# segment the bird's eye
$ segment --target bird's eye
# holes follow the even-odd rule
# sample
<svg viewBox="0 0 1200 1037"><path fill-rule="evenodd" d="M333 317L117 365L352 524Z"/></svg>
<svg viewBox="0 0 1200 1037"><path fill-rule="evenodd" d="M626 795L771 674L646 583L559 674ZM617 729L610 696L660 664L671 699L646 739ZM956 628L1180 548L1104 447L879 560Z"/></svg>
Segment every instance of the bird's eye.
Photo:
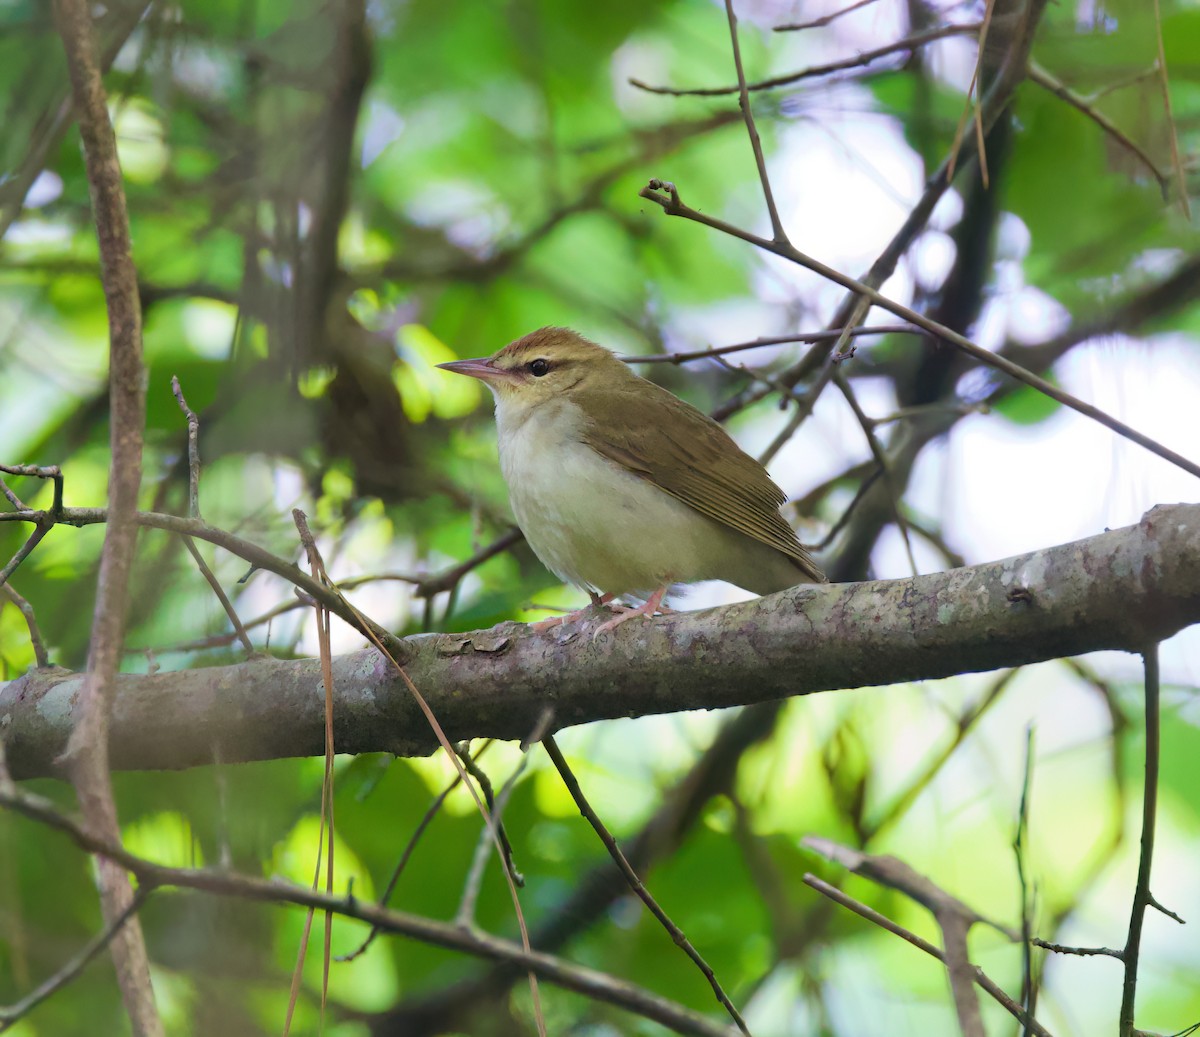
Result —
<svg viewBox="0 0 1200 1037"><path fill-rule="evenodd" d="M528 364L528 369L534 377L542 377L548 373L550 366L548 361L542 358L539 358L532 361Z"/></svg>

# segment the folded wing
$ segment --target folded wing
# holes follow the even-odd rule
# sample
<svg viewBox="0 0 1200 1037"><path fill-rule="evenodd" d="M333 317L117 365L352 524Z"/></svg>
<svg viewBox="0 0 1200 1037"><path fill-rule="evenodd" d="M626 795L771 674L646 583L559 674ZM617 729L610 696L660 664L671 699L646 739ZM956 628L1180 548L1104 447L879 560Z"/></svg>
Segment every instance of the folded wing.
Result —
<svg viewBox="0 0 1200 1037"><path fill-rule="evenodd" d="M583 440L601 455L650 482L706 516L774 548L791 558L810 581L826 582L822 574L778 510L787 498L758 462L742 451L719 424L657 385L652 399L645 399L645 382L637 394L622 389L585 391L579 401L585 414L605 414L605 421L586 420L582 428ZM672 422L656 422L653 416L668 407L674 413Z"/></svg>

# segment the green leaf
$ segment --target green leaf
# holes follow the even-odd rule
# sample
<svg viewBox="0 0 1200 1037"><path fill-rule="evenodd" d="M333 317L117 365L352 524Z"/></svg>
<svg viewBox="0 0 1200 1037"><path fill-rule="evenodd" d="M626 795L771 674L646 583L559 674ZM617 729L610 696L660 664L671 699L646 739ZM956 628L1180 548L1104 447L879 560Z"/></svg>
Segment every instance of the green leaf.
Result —
<svg viewBox="0 0 1200 1037"><path fill-rule="evenodd" d="M1041 423L1061 409L1062 404L1046 394L1032 387L1023 385L999 398L989 409L1016 425L1029 426ZM1059 382L1050 371L1046 376L1046 380L1057 386Z"/></svg>

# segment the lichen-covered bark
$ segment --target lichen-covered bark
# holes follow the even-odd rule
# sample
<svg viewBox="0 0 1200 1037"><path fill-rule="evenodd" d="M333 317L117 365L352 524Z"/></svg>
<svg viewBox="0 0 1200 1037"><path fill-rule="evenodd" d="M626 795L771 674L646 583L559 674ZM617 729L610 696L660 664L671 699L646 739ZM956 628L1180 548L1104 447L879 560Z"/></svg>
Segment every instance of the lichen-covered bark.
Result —
<svg viewBox="0 0 1200 1037"><path fill-rule="evenodd" d="M1200 620L1200 505L1171 505L1153 509L1138 525L1005 560L911 579L795 588L743 604L631 623L592 641L593 621L538 634L515 622L472 634L424 635L408 639L408 671L452 739L478 737L521 738L533 728L544 705L554 706L554 729L609 718L748 704L791 695L925 679L1024 664L1103 649L1137 650ZM323 695L318 661L256 660L233 666L120 678L111 731L112 765L121 768L180 768L209 762L217 753L225 762L318 754L323 751ZM344 752L387 751L405 755L428 753L436 742L389 663L372 649L334 659L336 744ZM15 777L51 774L69 733L82 676L59 670L42 670L0 687L0 728Z"/></svg>

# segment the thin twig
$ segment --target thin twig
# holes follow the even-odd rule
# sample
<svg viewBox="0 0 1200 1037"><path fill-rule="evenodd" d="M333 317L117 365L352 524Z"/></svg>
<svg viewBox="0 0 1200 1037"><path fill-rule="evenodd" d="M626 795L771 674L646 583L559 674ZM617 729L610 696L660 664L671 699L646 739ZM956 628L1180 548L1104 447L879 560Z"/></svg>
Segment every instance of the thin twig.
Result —
<svg viewBox="0 0 1200 1037"><path fill-rule="evenodd" d="M911 530L932 546L942 557L946 563L946 568L962 568L967 566L967 562L961 552L956 550L949 545L941 531L936 528L930 523L920 518L909 515L907 519Z"/></svg>
<svg viewBox="0 0 1200 1037"><path fill-rule="evenodd" d="M897 936L945 964L946 960L944 953L937 947L811 873L806 873L802 879L808 886L863 918ZM977 966L972 966L974 982L1027 1028L1028 1032L1036 1037L1051 1037L1050 1033L1034 1019L1029 1019L1020 1005L992 980Z"/></svg>
<svg viewBox="0 0 1200 1037"><path fill-rule="evenodd" d="M823 538L816 544L812 546L812 550L819 552L825 550L848 524L854 512L874 483L882 474L877 467L872 469L866 477L861 482L849 504Z"/></svg>
<svg viewBox="0 0 1200 1037"><path fill-rule="evenodd" d="M0 464L0 471L8 474L41 479L50 479L53 484L53 502L48 514L56 520L63 507L63 476L59 465L47 466ZM8 487L4 485L4 494L18 510L23 510L27 507L16 497Z"/></svg>
<svg viewBox="0 0 1200 1037"><path fill-rule="evenodd" d="M963 1037L984 1037L982 1017L974 988L974 967L970 964L967 941L970 926L980 921L1015 941L1020 935L1008 927L987 918L896 857L868 854L825 838L810 836L801 840L803 845L844 866L856 874L888 887L897 889L924 906L931 912L942 933L944 957L957 1017Z"/></svg>
<svg viewBox="0 0 1200 1037"><path fill-rule="evenodd" d="M330 634L330 612L318 603L315 607L323 690L325 694L324 711L325 748L318 850L312 887L316 891L321 867L321 841L327 837L326 868L326 894L333 894L335 842L334 786L335 753L333 719L334 707L334 691ZM310 574L314 580L326 584L330 582L322 557L307 522L307 517L301 509L293 507L292 516L310 565ZM284 1030L285 1037L289 1029L302 975L302 968L312 917L310 908L293 978ZM328 995L333 913L326 910L323 955L323 964L320 1008L322 1023Z"/></svg>
<svg viewBox="0 0 1200 1037"><path fill-rule="evenodd" d="M1171 184L1168 175L1159 170L1157 165L1145 150L1128 136L1094 105L1093 99L1079 95L1035 62L1031 61L1028 70L1029 79L1083 114L1094 122L1115 141L1138 159L1157 181L1165 197Z"/></svg>
<svg viewBox="0 0 1200 1037"><path fill-rule="evenodd" d="M1156 63L1147 68L1099 87L1087 96L1085 100L1092 104L1113 93L1122 90L1151 78L1155 78L1159 75Z"/></svg>
<svg viewBox="0 0 1200 1037"><path fill-rule="evenodd" d="M410 653L400 638L360 614L336 591L315 581L294 564L234 534L197 519L189 519L159 512L135 512L131 519L136 525L164 530L206 541L222 548L249 562L254 568L269 571L289 581L310 597L326 606L334 614L356 628L361 624L367 624L376 638L388 647L391 654L404 659ZM78 527L108 522L110 511L105 508L63 508L59 519L62 524ZM44 520L46 512L40 511L0 512L0 522L17 521L36 523Z"/></svg>
<svg viewBox="0 0 1200 1037"><path fill-rule="evenodd" d="M976 150L979 162L982 183L985 189L988 187L988 179L981 108L981 103L972 104L972 97L977 96L981 70L986 50L986 39L992 16L995 0L986 0L984 17L980 25L976 59L966 93L964 108L955 132L949 155L949 175L953 177L964 134L966 121L973 111L975 116Z"/></svg>
<svg viewBox="0 0 1200 1037"><path fill-rule="evenodd" d="M405 846L384 890L376 902L385 908L400 878L424 833L438 813L446 800L463 779L460 773L456 773L448 784L429 806ZM352 961L366 951L381 931L377 926L372 926L367 936L359 946L349 953L336 957L338 962ZM494 740L487 739L473 758L478 759L494 744Z"/></svg>
<svg viewBox="0 0 1200 1037"><path fill-rule="evenodd" d="M105 950L127 922L148 900L155 887L147 885L139 888L126 906L61 969L20 1000L9 1006L0 1006L0 1033L7 1030L41 1003L76 979L91 961Z"/></svg>
<svg viewBox="0 0 1200 1037"><path fill-rule="evenodd" d="M742 371L753 376L759 387L743 391L712 410L709 415L714 421L721 422L772 392L779 391L781 410L785 407L789 399L800 401L802 397L796 394L795 387L810 375L823 373L830 347L828 338L815 342L800 360L790 366L780 376L766 377L758 372L749 372L743 366ZM844 335L853 335L856 329L844 325L833 329L839 339ZM825 375L826 383L829 376Z"/></svg>
<svg viewBox="0 0 1200 1037"><path fill-rule="evenodd" d="M485 821L499 856L505 858L499 835L499 826L494 823L491 815L474 786L465 780L465 770L462 763L428 703L399 661L394 657L377 631L382 629L348 602L331 582L329 589L339 604L339 615L345 613L351 616L350 624L362 633L390 664L404 684L443 750L464 777L464 781ZM526 952L531 952L527 925L520 904L517 886L511 870L505 867L504 872L520 933L522 946ZM536 974L529 970L528 975L535 1022L540 1037L546 1037L545 1021L542 1012Z"/></svg>
<svg viewBox="0 0 1200 1037"><path fill-rule="evenodd" d="M496 799L490 778L480 765L477 758L466 752L466 742L456 747L456 753L462 762L464 768L476 781L490 812L495 813ZM496 826L499 838L499 846L502 859L510 874L515 885L519 888L524 887L524 878L514 866L511 844L505 827L501 818L496 818Z"/></svg>
<svg viewBox="0 0 1200 1037"><path fill-rule="evenodd" d="M201 517L198 496L200 465L198 441L199 431L199 419L189 406L183 394L178 376L172 376L171 383L173 393L187 421L188 433L189 498L188 515L193 518Z"/></svg>
<svg viewBox="0 0 1200 1037"><path fill-rule="evenodd" d="M618 357L627 364L667 364L678 365L697 360L713 359L738 352L776 345L796 343L811 344L838 340L844 330L839 328L786 335L761 337L754 340L725 346L692 351L640 356L628 355ZM920 334L918 330L905 324L877 325L853 328L848 333L849 337L894 334Z"/></svg>
<svg viewBox="0 0 1200 1037"><path fill-rule="evenodd" d="M1172 161L1178 186L1181 209L1186 219L1191 220L1191 211L1187 183L1178 142L1178 135L1171 102L1161 18L1160 0L1153 0L1157 42L1157 62L1165 115L1169 131Z"/></svg>
<svg viewBox="0 0 1200 1037"><path fill-rule="evenodd" d="M482 885L483 874L488 856L487 826L485 826L477 845L455 918L457 924L467 927L475 926L475 908ZM522 744L522 756L493 801L489 800L492 818L497 825L501 825L504 810L515 784L526 768L530 759L529 746L541 741L553 719L553 710L547 706L542 713L529 736ZM518 886L524 886L524 880L512 862L511 847L506 836L503 841L506 855L500 864L510 872Z"/></svg>
<svg viewBox="0 0 1200 1037"><path fill-rule="evenodd" d="M869 419L872 426L878 428L887 424L919 418L934 414L950 414L964 417L974 414L985 414L990 410L985 402L940 402L902 407L891 413L882 417Z"/></svg>
<svg viewBox="0 0 1200 1037"><path fill-rule="evenodd" d="M32 552L52 528L53 523L45 521L38 525L26 540L0 572L0 587L4 586L11 575Z"/></svg>
<svg viewBox="0 0 1200 1037"><path fill-rule="evenodd" d="M656 862L669 858L701 820L706 802L730 791L739 763L750 749L771 735L782 709L782 702L776 701L731 713L691 768L660 795L658 808L622 845L631 865L639 872L650 871ZM534 945L547 952L556 951L605 917L614 902L629 892L623 876L606 857L578 875L569 892L543 914L534 937ZM472 976L463 978L425 996L417 993L392 1007L386 1014L386 1021L402 1029L404 1020L415 1017L452 1030L472 1006L481 1002L495 1004L513 984L515 970L499 963Z"/></svg>
<svg viewBox="0 0 1200 1037"><path fill-rule="evenodd" d="M498 555L522 540L525 536L519 528L512 527L491 543L479 550L469 558L435 575L417 578L414 596L421 598L430 598L440 592L454 589L461 581L463 577L485 562ZM353 586L348 580L343 586ZM366 578L362 578L357 582L365 582Z"/></svg>
<svg viewBox="0 0 1200 1037"><path fill-rule="evenodd" d="M1121 956L1124 966L1124 977L1119 1019L1119 1037L1132 1037L1134 1030L1135 1003L1143 924L1146 910L1151 904L1150 879L1156 823L1158 780L1160 753L1160 684L1158 646L1155 642L1144 651L1145 737L1145 766L1141 836L1138 872L1126 942Z"/></svg>
<svg viewBox="0 0 1200 1037"><path fill-rule="evenodd" d="M897 53L910 52L937 40L962 35L972 35L979 31L979 24L942 26L912 35L879 48L845 59L807 68L800 71L747 84L746 89L751 92L771 89L808 79L826 76L832 73L866 66L881 58ZM631 77L628 81L634 87L650 93L674 96L720 96L739 93L741 89L737 85L709 88L685 89L651 85Z"/></svg>
<svg viewBox="0 0 1200 1037"><path fill-rule="evenodd" d="M200 462L198 442L199 430L199 419L186 402L178 377L173 375L171 383L173 394L185 416L188 428L188 448L189 492L188 517L194 519L201 519L198 492L199 488ZM248 655L253 656L256 650L232 603L190 536L183 536L183 543L220 603L234 629L234 634L241 642Z"/></svg>
<svg viewBox="0 0 1200 1037"><path fill-rule="evenodd" d="M1021 897L1022 977L1022 1002L1029 1018L1035 1017L1037 1004L1037 988L1033 965L1032 947L1033 943L1032 930L1033 899L1028 877L1025 857L1032 778L1034 750L1034 730L1031 724L1027 730L1023 779L1016 833L1013 846ZM1023 1027L1023 1037L1028 1037L1029 1028Z"/></svg>
<svg viewBox="0 0 1200 1037"><path fill-rule="evenodd" d="M1058 954L1080 956L1107 956L1122 960L1123 954L1122 950L1103 947L1084 947L1063 945L1043 940L1032 936L1029 941L1032 945Z"/></svg>
<svg viewBox="0 0 1200 1037"><path fill-rule="evenodd" d="M848 379L840 368L834 368L834 382L842 393L861 428L884 481L891 502L894 519L901 533L911 571L914 576L919 574L912 545L909 526L902 512L899 489L892 474L890 462L886 452L880 442L871 419L864 412Z"/></svg>
<svg viewBox="0 0 1200 1037"><path fill-rule="evenodd" d="M946 746L929 760L918 776L875 817L864 828L864 841L875 840L888 828L904 816L923 790L930 785L976 725L997 701L1019 672L1017 667L1005 671L994 680L978 702L957 718L954 736Z"/></svg>
<svg viewBox="0 0 1200 1037"><path fill-rule="evenodd" d="M749 1036L749 1031L741 1015L725 993L712 970L683 933L671 920L650 894L630 864L617 843L585 797L576 778L552 736L547 736L541 742L581 813L592 826L635 894L639 897L676 943L696 965L709 982L717 999L725 1008L743 1035Z"/></svg>
<svg viewBox="0 0 1200 1037"><path fill-rule="evenodd" d="M877 0L856 0L856 2L838 10L810 21L802 23L793 23L775 26L773 31L777 32L800 31L827 26L843 16L872 4Z"/></svg>
<svg viewBox="0 0 1200 1037"><path fill-rule="evenodd" d="M1022 13L1019 26L1012 39L1001 67L981 101L981 118L986 134L1008 106L1014 92L1023 80L1033 38L1048 0L1030 0ZM947 157L927 181L924 191L901 226L872 264L862 281L877 290L892 276L901 258L926 225L936 206L951 184L950 165ZM858 310L862 303L861 295L852 290L838 308L830 323L830 327L846 329L854 326L860 318ZM745 392L716 410L712 416L717 420L723 420L767 395L773 386ZM809 355L778 378L783 385L793 385L805 378L821 363L821 357ZM964 147L960 159L964 164L970 156L969 148ZM827 365L831 359L826 355L823 359Z"/></svg>
<svg viewBox="0 0 1200 1037"><path fill-rule="evenodd" d="M676 1032L701 1037L729 1037L730 1029L641 987L477 930L467 931L455 925L388 909L347 895L343 897L314 891L296 884L223 870L169 868L142 858L97 835L57 810L51 801L17 787L0 765L0 805L67 835L81 849L111 860L139 878L140 885L192 889L218 896L268 903L284 903L333 913L379 926L385 931L532 972L557 985L661 1023Z"/></svg>
<svg viewBox="0 0 1200 1037"><path fill-rule="evenodd" d="M832 379L836 369L833 365L826 365L802 397L797 398L795 408L789 420L758 457L759 463L766 467L787 443L811 414L819 398Z"/></svg>
<svg viewBox="0 0 1200 1037"><path fill-rule="evenodd" d="M801 252L790 245L772 241L694 209L682 202L675 184L653 178L640 193L641 197L659 204L668 215L677 216L740 239L765 251L778 255L814 272L927 331L990 367L995 368L1125 437L1193 475L1200 477L1200 465L1181 455L1096 407L1074 396L1005 357L979 346L956 331L885 296L876 289Z"/></svg>
<svg viewBox="0 0 1200 1037"><path fill-rule="evenodd" d="M777 209L770 183L760 137L753 118L745 74L741 56L736 17L733 6L733 0L725 0L731 46L737 78L740 108L744 119L772 229L773 240L778 243L787 242L788 238Z"/></svg>
<svg viewBox="0 0 1200 1037"><path fill-rule="evenodd" d="M4 480L0 478L0 490L13 507L17 510L27 510L27 506L15 494L8 486ZM6 470L1 465L0 470Z"/></svg>
<svg viewBox="0 0 1200 1037"><path fill-rule="evenodd" d="M1161 904L1150 893L1149 900L1149 905L1160 913L1182 925L1187 923L1180 915Z"/></svg>
<svg viewBox="0 0 1200 1037"><path fill-rule="evenodd" d="M466 560L435 574L385 572L348 577L338 582L339 589L345 591L376 582L400 582L414 586L413 596L418 598L435 595L444 590L454 591L461 583L462 578L475 568L522 540L524 535L514 527ZM235 631L173 644L167 648L157 647L158 651L194 651L224 647L240 637ZM301 608L308 607L308 603L292 597L242 624L246 631L269 623L283 615ZM142 647L130 647L127 651L141 653Z"/></svg>
<svg viewBox="0 0 1200 1037"><path fill-rule="evenodd" d="M8 474L41 479L50 479L53 483L53 501L50 509L40 513L35 529L0 572L0 587L4 586L13 573L32 552L55 524L63 509L63 477L59 466L12 465L0 464L0 470ZM4 482L0 480L4 495L18 511L26 510L26 506Z"/></svg>
<svg viewBox="0 0 1200 1037"><path fill-rule="evenodd" d="M0 585L0 590L21 613L26 621L35 658L36 665L40 668L50 666L48 653L32 605L7 582Z"/></svg>
<svg viewBox="0 0 1200 1037"><path fill-rule="evenodd" d="M240 640L246 653L252 656L256 654L256 649L239 617L234 607L217 578L203 558L193 539L185 535L182 539L186 548L218 600L234 628L233 636Z"/></svg>

